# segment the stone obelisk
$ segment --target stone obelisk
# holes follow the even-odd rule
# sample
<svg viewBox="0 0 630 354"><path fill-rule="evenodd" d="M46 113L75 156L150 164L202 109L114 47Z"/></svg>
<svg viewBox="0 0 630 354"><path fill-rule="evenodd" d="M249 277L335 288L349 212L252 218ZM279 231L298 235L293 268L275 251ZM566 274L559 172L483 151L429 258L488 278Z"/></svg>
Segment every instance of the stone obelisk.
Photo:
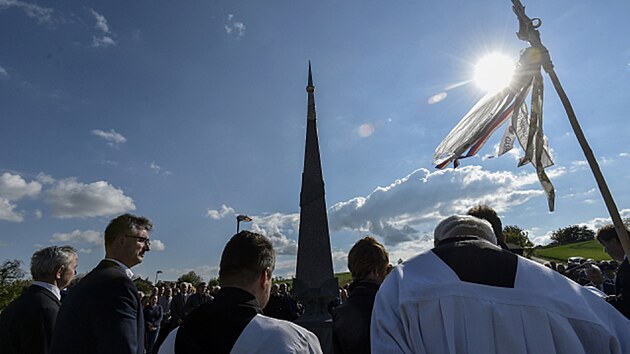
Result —
<svg viewBox="0 0 630 354"><path fill-rule="evenodd" d="M332 320L328 308L329 302L338 296L338 282L334 276L328 224L326 202L317 131L314 91L310 61L309 64L308 84L306 88L308 95L307 122L305 154L300 197L300 219L296 275L293 292L294 297L304 305L305 312L297 322L317 335L320 341L324 353L332 353Z"/></svg>

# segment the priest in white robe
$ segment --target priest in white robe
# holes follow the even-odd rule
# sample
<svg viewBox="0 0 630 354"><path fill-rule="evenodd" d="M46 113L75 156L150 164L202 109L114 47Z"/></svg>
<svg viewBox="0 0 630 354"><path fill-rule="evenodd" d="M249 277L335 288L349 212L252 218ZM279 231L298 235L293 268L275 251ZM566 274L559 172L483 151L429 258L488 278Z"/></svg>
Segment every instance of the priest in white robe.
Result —
<svg viewBox="0 0 630 354"><path fill-rule="evenodd" d="M294 323L264 316L262 310L269 300L272 281L272 273L275 266L275 252L271 243L265 236L248 231L242 231L232 237L223 250L220 265L219 276L222 287L215 298L195 308L184 320L181 326L171 332L159 349L159 354L196 354L211 353L215 354L242 353L254 354L263 353L296 354L321 354L322 350L315 334Z"/></svg>
<svg viewBox="0 0 630 354"><path fill-rule="evenodd" d="M376 298L371 325L371 347L373 353L511 353L577 354L582 353L630 353L630 322L608 303L577 284L554 271L531 261L503 250L496 246L496 238L489 223L471 216L452 216L439 223L434 234L436 247L415 257L396 267L381 286Z"/></svg>

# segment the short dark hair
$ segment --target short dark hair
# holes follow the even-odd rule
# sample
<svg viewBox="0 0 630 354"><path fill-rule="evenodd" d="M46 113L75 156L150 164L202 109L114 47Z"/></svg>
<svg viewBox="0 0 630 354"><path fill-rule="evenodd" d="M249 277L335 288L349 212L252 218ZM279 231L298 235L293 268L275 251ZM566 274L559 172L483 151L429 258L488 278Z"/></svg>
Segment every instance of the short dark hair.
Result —
<svg viewBox="0 0 630 354"><path fill-rule="evenodd" d="M494 233L496 237L498 242L503 239L502 235L503 231L502 223L495 210L489 206L484 204L480 204L473 207L468 210L467 214L487 221L491 224Z"/></svg>
<svg viewBox="0 0 630 354"><path fill-rule="evenodd" d="M153 227L152 222L147 218L127 213L119 216L111 220L105 230L104 237L106 246L111 245L114 241L117 235L124 234L139 229L143 229L147 231L151 231Z"/></svg>
<svg viewBox="0 0 630 354"><path fill-rule="evenodd" d="M352 275L353 280L357 281L365 278L368 276L374 271L379 275L387 275L387 267L389 264L389 256L383 245L379 243L376 239L370 236L366 236L355 243L349 252L348 257L348 268Z"/></svg>
<svg viewBox="0 0 630 354"><path fill-rule="evenodd" d="M620 241L616 230L614 225L613 224L609 224L602 227L597 231L596 239L601 243L603 241L609 242L615 239L618 241ZM625 230L628 230L627 226Z"/></svg>
<svg viewBox="0 0 630 354"><path fill-rule="evenodd" d="M219 276L221 282L233 282L246 284L256 280L261 272L268 268L273 271L275 264L275 252L271 243L265 236L245 230L240 232L232 237L226 245L221 256Z"/></svg>

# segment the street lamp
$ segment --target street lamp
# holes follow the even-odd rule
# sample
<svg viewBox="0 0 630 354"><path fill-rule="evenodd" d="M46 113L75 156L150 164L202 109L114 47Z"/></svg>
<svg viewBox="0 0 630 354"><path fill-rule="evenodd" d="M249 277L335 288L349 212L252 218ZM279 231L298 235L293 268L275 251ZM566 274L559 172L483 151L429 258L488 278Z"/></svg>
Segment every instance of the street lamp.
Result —
<svg viewBox="0 0 630 354"><path fill-rule="evenodd" d="M154 285L157 285L158 277L159 273L160 274L164 272L160 270L159 269L156 273Z"/></svg>
<svg viewBox="0 0 630 354"><path fill-rule="evenodd" d="M240 229L240 222L251 222L252 220L252 218L246 215L241 215L243 214L236 216L237 224L237 228L236 233L239 233Z"/></svg>

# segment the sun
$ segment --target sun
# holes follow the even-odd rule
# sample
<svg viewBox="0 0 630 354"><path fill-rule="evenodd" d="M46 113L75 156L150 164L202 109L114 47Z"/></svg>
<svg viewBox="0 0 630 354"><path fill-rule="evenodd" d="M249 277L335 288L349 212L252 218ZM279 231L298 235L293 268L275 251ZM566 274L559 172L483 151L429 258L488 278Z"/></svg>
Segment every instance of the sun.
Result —
<svg viewBox="0 0 630 354"><path fill-rule="evenodd" d="M499 53L492 53L480 59L475 67L474 82L483 90L489 92L497 92L508 86L512 78L515 67L514 61L507 56Z"/></svg>

